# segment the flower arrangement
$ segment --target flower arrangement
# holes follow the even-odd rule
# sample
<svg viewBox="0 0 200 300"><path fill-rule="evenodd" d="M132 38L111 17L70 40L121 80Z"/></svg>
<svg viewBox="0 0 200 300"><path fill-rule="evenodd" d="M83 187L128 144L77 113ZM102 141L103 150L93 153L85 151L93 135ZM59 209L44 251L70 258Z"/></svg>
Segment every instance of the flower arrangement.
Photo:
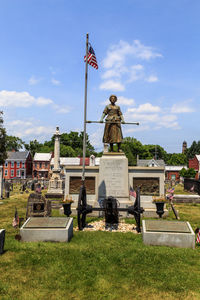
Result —
<svg viewBox="0 0 200 300"><path fill-rule="evenodd" d="M73 201L71 195L70 198L68 194L61 202L64 204L69 204L75 202Z"/></svg>
<svg viewBox="0 0 200 300"><path fill-rule="evenodd" d="M153 200L152 201L153 203L160 202L166 203L167 201L166 197L163 195L159 196L153 196L152 198Z"/></svg>

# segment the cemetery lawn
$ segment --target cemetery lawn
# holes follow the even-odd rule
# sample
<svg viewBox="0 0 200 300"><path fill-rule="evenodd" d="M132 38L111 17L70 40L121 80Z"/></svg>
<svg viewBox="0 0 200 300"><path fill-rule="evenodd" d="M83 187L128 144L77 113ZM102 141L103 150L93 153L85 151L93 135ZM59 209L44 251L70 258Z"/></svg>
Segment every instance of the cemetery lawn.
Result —
<svg viewBox="0 0 200 300"><path fill-rule="evenodd" d="M20 217L25 217L28 194L20 194L16 189L9 199L4 199L0 209L0 228L6 228L6 240L4 248L5 252L0 257L0 300L15 299L43 299L90 299L94 300L101 299L200 299L200 247L196 246L196 250L142 245L142 234L101 232L75 232L70 243L25 243L16 241L14 237L19 231L11 226L16 205ZM179 211L181 219L189 221L194 229L200 225L200 204L177 204L176 207ZM53 214L58 216L58 212L54 210ZM174 219L170 212L170 219ZM74 225L78 224L74 218Z"/></svg>

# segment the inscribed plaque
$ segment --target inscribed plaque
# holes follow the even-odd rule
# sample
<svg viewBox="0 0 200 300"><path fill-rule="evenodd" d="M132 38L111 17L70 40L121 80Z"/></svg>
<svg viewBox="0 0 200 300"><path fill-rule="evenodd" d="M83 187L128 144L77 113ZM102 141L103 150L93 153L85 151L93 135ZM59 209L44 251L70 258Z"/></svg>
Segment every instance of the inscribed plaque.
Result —
<svg viewBox="0 0 200 300"><path fill-rule="evenodd" d="M145 177L138 178L134 177L133 180L133 187L135 191L138 188L136 187L140 187L140 194L143 195L147 196L150 195L159 195L159 178L155 178L153 177L151 178L147 177L143 178Z"/></svg>
<svg viewBox="0 0 200 300"><path fill-rule="evenodd" d="M146 220L145 223L146 227L146 231L157 232L168 232L185 233L190 233L190 230L187 224L187 222L177 221L153 220Z"/></svg>
<svg viewBox="0 0 200 300"><path fill-rule="evenodd" d="M79 194L81 185L82 185L82 178L80 177L76 177L70 176L69 183L69 194ZM85 178L85 182L86 190L88 195L93 194L95 194L95 177L87 177Z"/></svg>

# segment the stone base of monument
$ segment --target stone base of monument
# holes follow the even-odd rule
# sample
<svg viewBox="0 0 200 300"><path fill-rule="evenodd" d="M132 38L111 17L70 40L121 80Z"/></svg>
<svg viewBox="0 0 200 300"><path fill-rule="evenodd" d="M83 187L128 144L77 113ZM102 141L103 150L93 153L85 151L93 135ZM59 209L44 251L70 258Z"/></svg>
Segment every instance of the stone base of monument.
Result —
<svg viewBox="0 0 200 300"><path fill-rule="evenodd" d="M20 233L22 241L29 242L69 242L73 235L73 218L53 217L42 218L38 217L31 217L27 219L27 220L20 229Z"/></svg>
<svg viewBox="0 0 200 300"><path fill-rule="evenodd" d="M190 248L194 249L195 247L195 234L193 231L189 222L176 221L156 220L142 220L142 232L143 240L144 244L149 245L166 246L182 248Z"/></svg>
<svg viewBox="0 0 200 300"><path fill-rule="evenodd" d="M1 255L4 251L4 247L5 237L5 229L0 229L0 253Z"/></svg>

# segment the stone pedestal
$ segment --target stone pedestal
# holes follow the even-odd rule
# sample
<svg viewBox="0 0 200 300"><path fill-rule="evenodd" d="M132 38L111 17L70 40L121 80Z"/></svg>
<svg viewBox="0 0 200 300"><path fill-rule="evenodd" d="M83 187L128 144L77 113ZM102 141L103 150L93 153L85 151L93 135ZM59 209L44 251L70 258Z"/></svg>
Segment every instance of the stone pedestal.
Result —
<svg viewBox="0 0 200 300"><path fill-rule="evenodd" d="M112 196L116 198L119 202L120 207L126 207L133 204L129 199L129 191L128 168L128 160L124 153L108 152L109 153L104 153L102 157L100 158L99 177L98 199L100 203L105 197Z"/></svg>
<svg viewBox="0 0 200 300"><path fill-rule="evenodd" d="M22 241L29 242L64 242L69 242L73 235L73 218L53 217L55 218L39 218L36 217L32 218L28 218L28 219L23 225L20 229L20 233L22 240Z"/></svg>

